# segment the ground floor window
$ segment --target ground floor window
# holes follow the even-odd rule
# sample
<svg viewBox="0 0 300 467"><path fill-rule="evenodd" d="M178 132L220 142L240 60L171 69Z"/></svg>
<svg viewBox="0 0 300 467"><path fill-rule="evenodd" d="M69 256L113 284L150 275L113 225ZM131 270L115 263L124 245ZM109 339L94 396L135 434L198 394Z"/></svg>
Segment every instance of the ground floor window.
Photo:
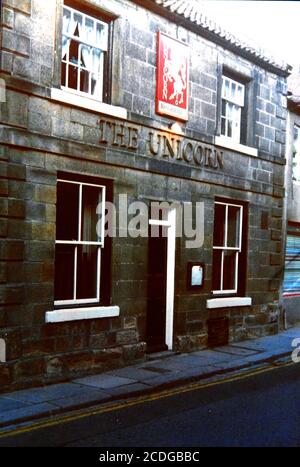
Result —
<svg viewBox="0 0 300 467"><path fill-rule="evenodd" d="M105 202L111 195L112 187L108 182L92 178L71 176L67 174L59 174L57 185L56 243L55 254L55 305L76 305L97 304L106 302L108 298L108 290L110 278L110 239L104 239Z"/></svg>
<svg viewBox="0 0 300 467"><path fill-rule="evenodd" d="M213 249L213 272L212 287L214 295L234 295L244 293L245 283L246 259L247 212L247 204L232 200L226 200L217 198L215 202Z"/></svg>
<svg viewBox="0 0 300 467"><path fill-rule="evenodd" d="M289 224L287 233L286 246L285 269L283 291L285 295L300 295L300 224Z"/></svg>

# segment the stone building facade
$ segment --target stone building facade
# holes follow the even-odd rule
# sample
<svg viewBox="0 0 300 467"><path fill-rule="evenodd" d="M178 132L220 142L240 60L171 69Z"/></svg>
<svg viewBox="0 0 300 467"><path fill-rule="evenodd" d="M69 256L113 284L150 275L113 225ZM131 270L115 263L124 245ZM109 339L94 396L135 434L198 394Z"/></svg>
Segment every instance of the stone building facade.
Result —
<svg viewBox="0 0 300 467"><path fill-rule="evenodd" d="M277 333L280 319L276 305L283 267L282 223L284 191L287 77L290 69L245 45L210 22L188 0L183 10L177 9L176 2L160 0L133 1L127 0L48 0L46 8L44 0L2 0L1 77L6 83L6 102L1 103L0 152L0 275L1 283L0 332L1 345L0 390L68 379L72 376L98 372L145 358L147 349L190 351L219 343ZM138 201L149 207L152 201L201 206L203 241L199 247L188 248L187 237L177 237L173 209L167 209L151 223L168 231L166 239L134 235L135 228L131 226L131 235L123 235L122 221L117 224L115 237L106 238L94 232L96 201L105 195L107 200L115 203L117 217L124 215L130 203ZM189 52L188 121L181 121L156 113L157 32L187 44Z"/></svg>
<svg viewBox="0 0 300 467"><path fill-rule="evenodd" d="M288 81L288 108L287 127L286 150L286 204L285 215L286 219L285 256L285 271L282 292L281 302L285 314L287 326L300 322L300 79L299 74L295 74L291 75Z"/></svg>

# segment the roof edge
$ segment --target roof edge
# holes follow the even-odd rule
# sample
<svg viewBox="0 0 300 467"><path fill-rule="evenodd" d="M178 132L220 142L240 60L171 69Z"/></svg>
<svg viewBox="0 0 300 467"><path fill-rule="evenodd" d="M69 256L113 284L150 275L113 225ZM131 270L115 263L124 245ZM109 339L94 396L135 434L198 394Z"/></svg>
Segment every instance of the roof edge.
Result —
<svg viewBox="0 0 300 467"><path fill-rule="evenodd" d="M287 77L291 74L292 66L287 64L281 65L277 64L273 59L263 55L259 51L248 45L243 41L238 39L230 33L226 33L225 29L222 28L206 17L207 25L201 24L191 20L188 16L183 13L178 13L163 5L161 0L130 0L134 3L174 22L182 26L198 35L200 35L206 39L216 43L259 66L260 66L266 70L283 77Z"/></svg>

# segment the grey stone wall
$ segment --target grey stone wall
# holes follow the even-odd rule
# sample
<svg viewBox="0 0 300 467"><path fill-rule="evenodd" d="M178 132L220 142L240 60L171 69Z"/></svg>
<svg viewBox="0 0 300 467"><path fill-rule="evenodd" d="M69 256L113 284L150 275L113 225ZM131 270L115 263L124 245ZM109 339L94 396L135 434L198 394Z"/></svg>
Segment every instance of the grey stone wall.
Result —
<svg viewBox="0 0 300 467"><path fill-rule="evenodd" d="M183 239L177 241L175 291L174 347L186 351L207 346L207 318L227 315L230 320L230 340L236 340L278 332L278 316L274 303L277 299L283 264L282 239L282 223L286 102L285 78L269 72L182 27L124 0L110 0L109 8L120 16L115 20L112 92L112 104L124 106L128 111L128 120L139 127L141 134L151 126L164 130L174 121L155 115L155 86L156 32L160 30L187 42L191 48L189 121L182 127L186 136L212 143L218 127L218 88L220 69L224 66L255 80L257 91L253 120L255 141L260 154L257 158L224 149L224 168L219 170L182 161L176 161L100 145L99 114L52 101L50 90L59 80L55 49L60 27L58 9L60 2L48 2L46 10L44 0L3 0L1 75L7 83L7 102L0 104L1 127L0 132L0 337L6 339L7 363L0 364L0 389L63 380L75 374L85 374L124 364L145 357L147 239L117 238L113 240L112 264L113 276L111 302L120 306L121 316L116 318L45 325L45 312L53 309L53 294L57 172L61 170L114 179L114 196L127 192L130 200L205 201L205 241L202 249L185 249ZM211 295L213 204L215 196L229 197L249 202L249 221L247 295L252 297L253 307L207 311L206 301ZM186 288L186 262L195 260L206 263L206 282L202 293L190 293ZM102 6L108 2L95 0L92 4ZM267 215L266 225L262 225L262 215Z"/></svg>
<svg viewBox="0 0 300 467"><path fill-rule="evenodd" d="M2 47L1 68L5 73L36 83L47 86L51 86L53 77L54 53L54 44L56 17L56 1L47 3L47 8L45 8L45 2L37 0L2 0Z"/></svg>
<svg viewBox="0 0 300 467"><path fill-rule="evenodd" d="M217 130L217 117L218 81L220 77L220 68L224 66L254 80L257 86L256 109L254 120L255 144L262 155L267 154L284 157L286 106L287 87L284 78L264 70L243 58L239 57L215 44L200 37L194 33L128 1L110 0L109 9L119 16L114 22L114 46L112 91L112 103L126 107L131 113L148 117L163 124L171 123L169 119L162 118L155 114L156 58L156 34L159 30L187 43L191 47L189 97L189 120L183 130L197 132L208 138L214 136ZM8 74L42 86L51 87L59 82L59 67L55 66L59 60L55 55L55 47L60 36L61 16L59 12L63 1L57 0L48 5L46 15L43 0L3 0L2 48L1 69ZM100 0L91 0L90 5L107 8L107 3Z"/></svg>
<svg viewBox="0 0 300 467"><path fill-rule="evenodd" d="M294 127L295 125L299 126L300 122L300 116L294 107L291 102L288 105L287 136L286 141L286 157L287 161L286 174L286 196L285 201L286 205L285 214L286 216L285 223L291 222L300 223L300 187L298 182L293 181L293 157L294 135ZM287 325L294 325L300 320L299 313L299 304L300 300L298 296L294 297L293 296L285 297L281 295L280 301L286 314Z"/></svg>

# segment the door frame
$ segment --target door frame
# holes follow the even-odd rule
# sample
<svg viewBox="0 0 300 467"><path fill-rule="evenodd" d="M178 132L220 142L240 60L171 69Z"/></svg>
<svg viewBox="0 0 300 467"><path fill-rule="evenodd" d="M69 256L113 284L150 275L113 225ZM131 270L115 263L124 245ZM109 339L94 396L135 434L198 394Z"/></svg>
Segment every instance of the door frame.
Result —
<svg viewBox="0 0 300 467"><path fill-rule="evenodd" d="M167 232L167 263L166 286L166 298L165 296L166 316L165 343L170 351L173 349L174 319L174 301L175 279L175 261L176 239L176 209L171 207L168 211L168 220L149 219L149 225L162 226L168 229Z"/></svg>

